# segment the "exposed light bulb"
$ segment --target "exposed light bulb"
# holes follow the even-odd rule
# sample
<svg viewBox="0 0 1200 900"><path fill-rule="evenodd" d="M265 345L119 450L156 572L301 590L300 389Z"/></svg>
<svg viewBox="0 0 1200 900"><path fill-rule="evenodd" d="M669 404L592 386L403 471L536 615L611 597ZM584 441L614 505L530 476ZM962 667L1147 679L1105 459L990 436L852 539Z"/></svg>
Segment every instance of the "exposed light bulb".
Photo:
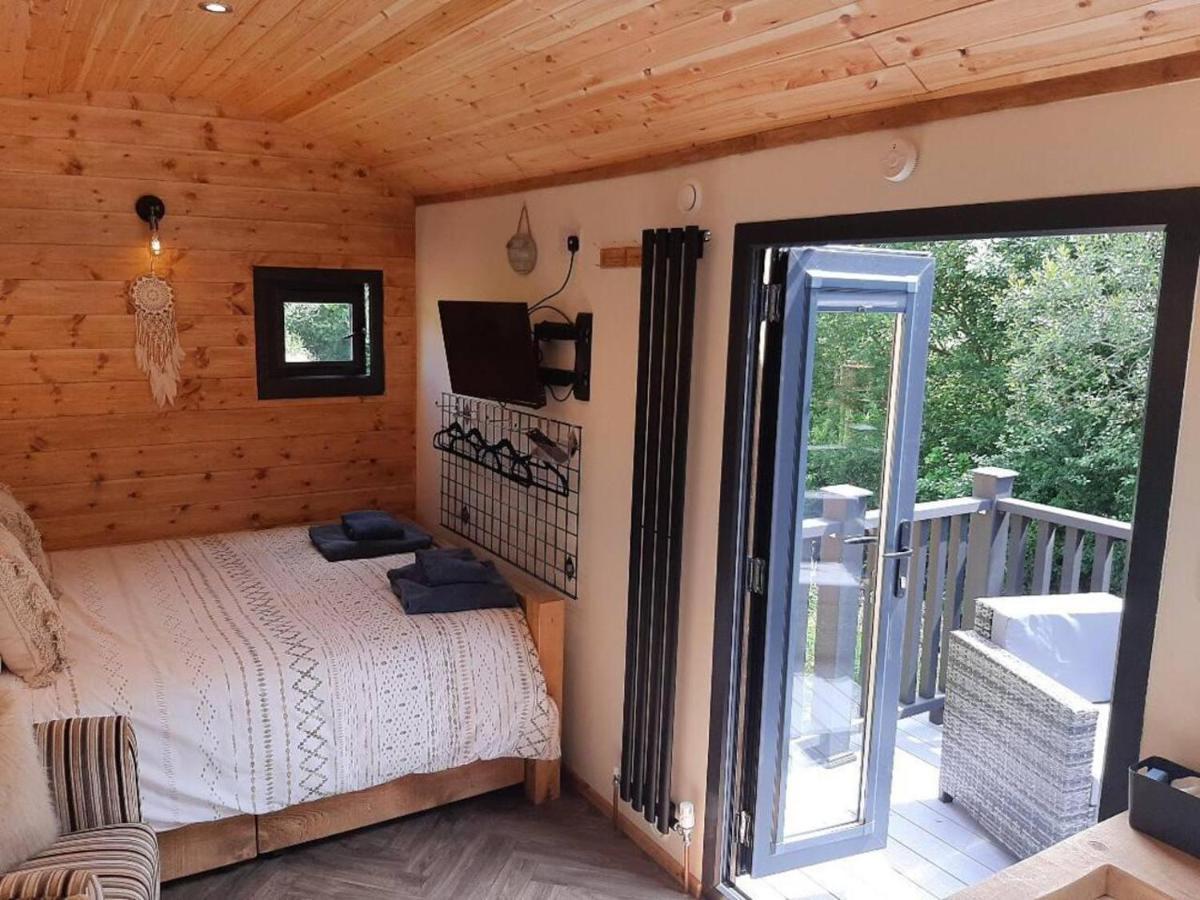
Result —
<svg viewBox="0 0 1200 900"><path fill-rule="evenodd" d="M149 245L150 252L155 256L161 255L162 251L162 245L157 228L152 229Z"/></svg>
<svg viewBox="0 0 1200 900"><path fill-rule="evenodd" d="M198 5L202 10L214 14L225 14L232 13L233 9L231 5L221 2L203 2Z"/></svg>

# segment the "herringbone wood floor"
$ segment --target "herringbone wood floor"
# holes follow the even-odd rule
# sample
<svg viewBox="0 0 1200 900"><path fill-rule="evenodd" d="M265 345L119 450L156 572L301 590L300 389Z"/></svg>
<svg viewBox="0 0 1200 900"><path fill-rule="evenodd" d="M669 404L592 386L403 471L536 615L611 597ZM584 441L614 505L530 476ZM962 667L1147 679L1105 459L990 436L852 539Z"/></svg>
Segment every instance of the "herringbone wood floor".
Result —
<svg viewBox="0 0 1200 900"><path fill-rule="evenodd" d="M539 808L529 805L518 787L412 816L168 885L163 891L164 900L230 900L278 898L351 900L387 898L398 900L678 900L682 895L673 888L671 879L582 799L573 794Z"/></svg>

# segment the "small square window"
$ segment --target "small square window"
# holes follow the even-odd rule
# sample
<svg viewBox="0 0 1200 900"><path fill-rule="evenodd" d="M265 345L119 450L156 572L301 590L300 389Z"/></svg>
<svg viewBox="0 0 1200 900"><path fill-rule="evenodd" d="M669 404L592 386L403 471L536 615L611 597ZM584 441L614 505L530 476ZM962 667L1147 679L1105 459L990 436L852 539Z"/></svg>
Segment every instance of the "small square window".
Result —
<svg viewBox="0 0 1200 900"><path fill-rule="evenodd" d="M259 395L260 399L383 394L384 390L382 327L383 290L382 275L379 271L254 267L256 343Z"/></svg>

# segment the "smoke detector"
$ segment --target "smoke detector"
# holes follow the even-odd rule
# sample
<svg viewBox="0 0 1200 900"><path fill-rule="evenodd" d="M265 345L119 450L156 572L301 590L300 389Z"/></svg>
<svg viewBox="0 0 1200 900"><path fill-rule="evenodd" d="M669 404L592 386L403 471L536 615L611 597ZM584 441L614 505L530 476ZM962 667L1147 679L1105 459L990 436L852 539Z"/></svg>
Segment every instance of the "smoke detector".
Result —
<svg viewBox="0 0 1200 900"><path fill-rule="evenodd" d="M905 138L897 136L891 139L882 158L881 165L883 174L886 179L893 182L901 182L910 177L916 167L918 159L918 150L914 143Z"/></svg>
<svg viewBox="0 0 1200 900"><path fill-rule="evenodd" d="M695 181L687 181L680 186L677 195L677 205L680 212L687 213L698 211L702 201L702 194L700 184Z"/></svg>

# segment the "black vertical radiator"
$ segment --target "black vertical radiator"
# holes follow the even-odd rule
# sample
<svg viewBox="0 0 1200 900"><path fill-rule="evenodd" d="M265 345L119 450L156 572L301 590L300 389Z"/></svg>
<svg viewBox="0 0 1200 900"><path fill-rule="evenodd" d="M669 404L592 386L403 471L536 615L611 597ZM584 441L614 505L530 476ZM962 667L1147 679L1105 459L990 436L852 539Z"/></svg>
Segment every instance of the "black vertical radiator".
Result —
<svg viewBox="0 0 1200 900"><path fill-rule="evenodd" d="M623 733L619 788L621 797L665 834L672 828L671 782L684 503L697 260L701 258L708 233L694 227L643 231L635 435L632 490Z"/></svg>

